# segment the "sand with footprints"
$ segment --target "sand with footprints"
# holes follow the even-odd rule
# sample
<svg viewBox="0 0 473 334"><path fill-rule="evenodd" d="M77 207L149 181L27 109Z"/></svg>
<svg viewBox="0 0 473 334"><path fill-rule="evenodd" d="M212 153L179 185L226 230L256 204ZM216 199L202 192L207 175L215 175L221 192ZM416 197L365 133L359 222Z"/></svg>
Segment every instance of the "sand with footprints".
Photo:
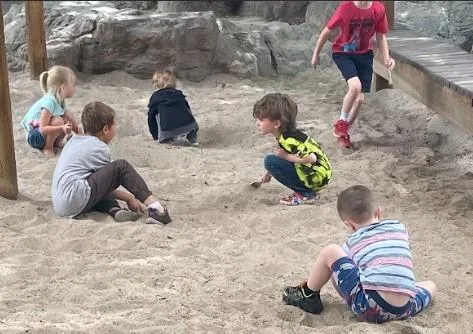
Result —
<svg viewBox="0 0 473 334"><path fill-rule="evenodd" d="M473 141L470 136L397 89L370 94L353 134L356 150L348 151L339 150L332 135L332 125L340 110L345 85L335 67L286 79L253 81L224 75L213 76L200 83L180 82L200 126L200 148L163 146L152 140L146 124L147 102L152 91L150 80L138 80L122 72L91 76L79 74L78 93L68 103L78 118L83 105L99 99L117 110L118 136L111 145L112 157L128 159L144 177L156 195L168 205L174 221L168 226L147 225L142 222L118 223L101 213L86 214L80 221L55 217L50 201L50 183L56 160L45 158L27 145L19 123L26 110L41 94L38 82L30 81L26 74L10 73L10 82L20 197L18 201L0 200L0 333L289 333L470 333L473 325L473 263L472 259L473 219ZM308 315L298 309L281 304L281 290L285 285L297 283L306 277L319 250L330 242L342 243L348 234L336 213L336 196L341 189L354 184L364 184L377 192L385 218L398 218L408 227L418 280L433 279L441 290L432 308L411 320L376 326L357 321L331 286L321 292L326 309L321 316ZM274 138L260 136L252 116L252 104L269 91L289 93L299 105L298 126L317 139L327 151L334 169L333 181L315 206L282 207L277 200L288 192L275 181L253 190L249 185L263 174L262 158L276 145Z"/></svg>

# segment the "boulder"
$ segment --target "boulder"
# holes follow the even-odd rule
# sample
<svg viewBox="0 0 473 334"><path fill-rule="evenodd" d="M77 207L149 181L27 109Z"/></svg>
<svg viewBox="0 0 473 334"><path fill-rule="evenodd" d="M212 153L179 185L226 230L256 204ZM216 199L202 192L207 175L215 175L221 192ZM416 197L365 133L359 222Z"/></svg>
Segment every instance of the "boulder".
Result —
<svg viewBox="0 0 473 334"><path fill-rule="evenodd" d="M304 22L306 11L309 1L244 1L238 13L241 16L255 16L263 18L269 21L280 21L292 24L300 24Z"/></svg>
<svg viewBox="0 0 473 334"><path fill-rule="evenodd" d="M115 5L117 9L132 9L149 10L153 10L157 9L158 1L114 1Z"/></svg>
<svg viewBox="0 0 473 334"><path fill-rule="evenodd" d="M175 12L192 12L213 11L217 16L224 15L230 12L229 6L230 2L220 1L158 1L158 5L157 7L158 11L166 13Z"/></svg>
<svg viewBox="0 0 473 334"><path fill-rule="evenodd" d="M340 3L340 1L310 1L305 14L305 23L307 24L316 30L320 32L325 26L328 21Z"/></svg>
<svg viewBox="0 0 473 334"><path fill-rule="evenodd" d="M64 65L86 73L104 73L116 70L123 70L139 78L150 78L155 70L165 67L172 67L180 78L196 81L202 80L211 73L225 72L249 77L256 76L293 75L310 67L310 60L315 41L312 29L308 24L294 25L279 21L268 22L259 17L243 18L224 18L217 20L213 12L182 12L164 13L134 9L118 9L115 2L46 2L45 14L46 43L49 66L56 64ZM8 21L5 31L5 36L10 70L22 70L26 67L27 49L25 35L25 25L24 10L19 7L12 7L7 15ZM322 63L329 64L331 58L322 56Z"/></svg>
<svg viewBox="0 0 473 334"><path fill-rule="evenodd" d="M221 32L215 58L215 65L221 71L244 76L261 76L268 77L278 75L292 75L310 68L310 61L315 43L315 37L310 27L305 24L293 26L283 22L267 22L259 18L227 18L217 19ZM325 48L321 58L321 65L332 64L328 53L330 48Z"/></svg>
<svg viewBox="0 0 473 334"><path fill-rule="evenodd" d="M473 44L473 1L421 1L417 2L409 1L396 1L396 23L411 29L425 33L427 36L438 39L449 39L457 45L467 51L471 52Z"/></svg>
<svg viewBox="0 0 473 334"><path fill-rule="evenodd" d="M96 28L91 35L83 38L80 44L80 70L87 73L102 73L121 69L140 78L150 78L155 70L165 67L172 66L179 77L195 81L202 80L210 73L219 33L214 14L210 12L151 14L145 15L138 11L129 11L120 11L112 15L102 16L97 19Z"/></svg>

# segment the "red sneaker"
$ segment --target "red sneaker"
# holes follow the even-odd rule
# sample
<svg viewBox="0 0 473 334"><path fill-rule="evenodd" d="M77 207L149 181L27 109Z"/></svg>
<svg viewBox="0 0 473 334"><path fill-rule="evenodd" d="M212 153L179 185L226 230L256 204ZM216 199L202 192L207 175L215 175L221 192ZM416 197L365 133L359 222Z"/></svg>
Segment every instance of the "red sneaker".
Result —
<svg viewBox="0 0 473 334"><path fill-rule="evenodd" d="M350 149L352 147L352 143L351 143L349 135L345 136L347 137L341 137L337 138L337 142L340 147L343 148Z"/></svg>
<svg viewBox="0 0 473 334"><path fill-rule="evenodd" d="M348 137L348 133L349 123L346 121L342 120L338 120L335 125L334 128L333 135L337 137Z"/></svg>

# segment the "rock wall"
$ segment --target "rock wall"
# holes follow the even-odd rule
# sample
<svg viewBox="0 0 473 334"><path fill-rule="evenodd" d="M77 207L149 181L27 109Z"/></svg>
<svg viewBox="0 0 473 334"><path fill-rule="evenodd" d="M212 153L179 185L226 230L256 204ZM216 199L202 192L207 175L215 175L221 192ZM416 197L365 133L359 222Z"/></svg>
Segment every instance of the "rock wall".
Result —
<svg viewBox="0 0 473 334"><path fill-rule="evenodd" d="M107 1L45 2L45 23L48 59L48 65L62 64L87 73L101 73L121 69L140 78L149 78L156 69L169 66L174 68L178 76L195 81L201 80L211 73L224 72L250 77L257 76L293 75L310 67L310 59L318 35L340 1L252 1L226 0L219 1ZM396 22L436 38L448 38L470 52L473 42L473 1L434 1L428 2L396 1ZM4 4L10 7L4 16L6 45L10 70L16 71L25 69L27 58L23 1ZM321 65L331 65L330 43L327 43L321 56Z"/></svg>
<svg viewBox="0 0 473 334"><path fill-rule="evenodd" d="M56 64L66 65L86 73L102 73L121 69L140 78L149 78L156 69L172 66L179 77L195 81L201 80L211 73L224 72L250 77L255 76L293 75L308 68L315 39L312 29L306 24L296 25L275 21L269 21L256 17L243 18L239 17L224 17L217 19L213 12L177 12L163 13L158 10L120 9L124 2L99 2L77 2L73 5L69 2L48 2L45 11L45 22L48 62L49 66ZM27 61L24 8L20 5L13 5L4 17L6 25L5 31L9 68L14 71L25 69ZM144 1L134 4L139 7L153 6L152 1ZM210 5L205 2L193 2L193 6ZM171 6L184 6L187 2L176 2ZM221 2L222 8L228 8L228 4ZM165 8L159 1L157 7Z"/></svg>

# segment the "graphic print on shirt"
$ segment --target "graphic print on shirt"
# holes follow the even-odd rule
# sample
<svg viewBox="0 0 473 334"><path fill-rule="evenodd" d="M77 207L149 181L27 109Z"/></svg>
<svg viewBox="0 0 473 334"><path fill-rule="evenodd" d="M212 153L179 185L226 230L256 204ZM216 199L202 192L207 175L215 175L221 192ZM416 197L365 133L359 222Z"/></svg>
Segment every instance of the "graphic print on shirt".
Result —
<svg viewBox="0 0 473 334"><path fill-rule="evenodd" d="M348 43L343 44L343 52L355 52L360 50L360 37L363 33L363 35L370 35L374 29L374 18L370 18L366 19L353 19L350 21L349 28L351 38Z"/></svg>

